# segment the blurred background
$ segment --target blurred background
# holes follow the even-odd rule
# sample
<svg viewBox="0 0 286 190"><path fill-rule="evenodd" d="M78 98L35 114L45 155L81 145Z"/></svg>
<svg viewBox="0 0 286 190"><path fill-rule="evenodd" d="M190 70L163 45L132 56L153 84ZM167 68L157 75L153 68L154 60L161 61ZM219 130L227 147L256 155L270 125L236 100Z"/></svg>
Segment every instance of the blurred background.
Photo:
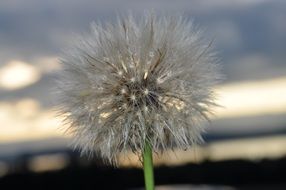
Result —
<svg viewBox="0 0 286 190"><path fill-rule="evenodd" d="M68 136L64 135L60 119L56 116L53 90L54 84L53 79L61 68L58 62L58 57L63 49L72 41L75 34L88 32L92 21L113 21L117 13L125 13L131 10L136 14L151 9L160 12L176 13L181 12L187 17L193 18L196 24L206 29L207 37L215 39L215 45L220 55L226 80L214 89L219 93L218 103L224 107L215 110L215 115L207 128L207 132L204 136L206 143L187 151L168 152L161 157L155 156L157 190L181 190L194 189L206 190L213 189L286 189L286 43L286 1L272 0L180 0L176 1L166 0L112 0L60 0L1 0L0 5L0 189L11 189L19 185L32 189L137 189L143 188L143 176L136 156L120 157L120 169L106 166L97 158L86 158L70 148Z"/></svg>

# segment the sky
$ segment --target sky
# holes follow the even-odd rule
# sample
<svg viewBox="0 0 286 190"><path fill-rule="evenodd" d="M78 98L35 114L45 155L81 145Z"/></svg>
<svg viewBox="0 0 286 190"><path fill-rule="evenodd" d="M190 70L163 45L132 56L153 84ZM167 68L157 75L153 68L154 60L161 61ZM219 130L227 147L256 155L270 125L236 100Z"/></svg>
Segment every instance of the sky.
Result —
<svg viewBox="0 0 286 190"><path fill-rule="evenodd" d="M95 21L114 20L115 14L122 14L132 10L135 14L147 10L153 9L158 12L183 13L188 17L192 18L196 24L205 28L210 38L214 38L220 52L228 80L256 79L268 77L272 77L283 74L281 67L285 72L286 26L284 20L286 17L286 1L247 0L236 0L231 3L226 0L215 0L195 1L181 0L175 2L168 0L147 1L129 0L114 1L108 0L98 0L94 1L88 0L79 1L73 0L65 0L59 1L53 0L47 1L27 0L23 1L19 0L13 0L9 1L0 1L0 65L6 64L10 60L19 59L33 64L34 61L43 57L56 56L60 54L62 50L74 36L74 33L83 33L88 31L91 22Z"/></svg>
<svg viewBox="0 0 286 190"><path fill-rule="evenodd" d="M53 115L55 98L53 92L54 84L53 80L60 69L58 59L63 49L70 45L74 38L75 34L83 34L89 31L91 22L103 22L108 21L113 22L118 14L123 15L131 11L135 14L141 14L145 11L151 10L160 13L176 14L180 13L193 20L196 25L204 29L206 37L214 40L214 45L220 57L225 79L217 89L223 92L219 99L224 105L226 110L218 110L218 116L213 123L212 133L232 132L267 129L268 132L286 129L286 79L286 1L280 0L181 0L174 1L170 0L63 0L1 0L0 5L0 124L0 143L25 139L25 134L29 138L44 138L52 136L62 136L60 131L55 132L59 122ZM275 128L268 128L271 124Z"/></svg>
<svg viewBox="0 0 286 190"><path fill-rule="evenodd" d="M230 2L226 0L214 0L196 1L181 0L175 2L162 0L153 1L123 0L119 1L103 0L98 0L94 1L88 0L79 1L73 0L64 0L60 1L54 0L47 1L29 0L0 1L0 67L4 67L15 61L21 61L30 65L36 66L38 71L43 73L34 87L29 87L28 92L23 89L14 94L7 93L0 88L0 96L5 99L21 96L35 90L29 88L36 88L39 93L42 86L48 85L47 79L52 73L53 67L57 68L56 58L61 55L62 50L71 42L76 34L81 34L89 31L91 22L102 21L113 21L117 14L126 14L129 10L136 14L152 9L158 12L177 13L183 13L186 17L190 17L195 23L206 31L206 37L210 39L214 39L216 48L219 53L223 67L223 71L226 76L225 83L235 81L264 79L283 76L286 70L286 56L285 52L286 48L286 25L284 21L286 17L286 1L247 0L237 0ZM43 96L40 92L38 96Z"/></svg>

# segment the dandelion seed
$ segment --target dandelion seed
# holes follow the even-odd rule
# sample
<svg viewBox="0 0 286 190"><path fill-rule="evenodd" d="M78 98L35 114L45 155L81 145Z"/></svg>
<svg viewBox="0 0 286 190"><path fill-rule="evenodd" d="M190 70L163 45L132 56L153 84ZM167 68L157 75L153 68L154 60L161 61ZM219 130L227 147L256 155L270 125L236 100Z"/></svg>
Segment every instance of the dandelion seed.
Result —
<svg viewBox="0 0 286 190"><path fill-rule="evenodd" d="M121 76L123 75L123 72L122 71L118 71L118 75Z"/></svg>
<svg viewBox="0 0 286 190"><path fill-rule="evenodd" d="M148 71L145 71L144 75L144 79L146 79L148 75Z"/></svg>
<svg viewBox="0 0 286 190"><path fill-rule="evenodd" d="M146 106L144 106L144 111L147 112L148 112L148 107Z"/></svg>
<svg viewBox="0 0 286 190"><path fill-rule="evenodd" d="M109 58L105 57L103 57L103 60L107 62L108 60L109 62Z"/></svg>
<svg viewBox="0 0 286 190"><path fill-rule="evenodd" d="M122 89L121 90L121 94L126 94L126 89L124 88Z"/></svg>
<svg viewBox="0 0 286 190"><path fill-rule="evenodd" d="M130 97L131 100L134 101L136 100L136 97L133 93Z"/></svg>
<svg viewBox="0 0 286 190"><path fill-rule="evenodd" d="M147 96L149 94L149 90L147 89L144 90L144 95Z"/></svg>
<svg viewBox="0 0 286 190"><path fill-rule="evenodd" d="M82 152L92 154L96 152L102 157L113 163L116 162L118 153L129 150L138 153L143 151L145 140L148 139L151 149L157 152L177 148L185 149L201 141L202 122L207 121L211 108L215 105L212 87L220 77L218 70L218 61L215 55L211 50L209 42L203 39L200 32L187 20L180 17L149 15L136 20L132 17L122 18L117 24L93 25L89 36L84 36L75 46L74 50L64 54L62 58L63 71L59 83L59 94L61 98L61 111L70 123L69 130L74 138L74 145L82 150Z"/></svg>
<svg viewBox="0 0 286 190"><path fill-rule="evenodd" d="M133 77L129 80L133 83L134 83L136 79L134 78L136 77Z"/></svg>

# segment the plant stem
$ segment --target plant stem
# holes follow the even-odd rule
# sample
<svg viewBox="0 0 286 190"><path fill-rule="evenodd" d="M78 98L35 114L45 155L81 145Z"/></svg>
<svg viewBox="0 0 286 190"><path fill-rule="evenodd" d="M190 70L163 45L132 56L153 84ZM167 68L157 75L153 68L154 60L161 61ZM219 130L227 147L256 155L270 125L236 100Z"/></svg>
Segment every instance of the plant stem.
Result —
<svg viewBox="0 0 286 190"><path fill-rule="evenodd" d="M153 167L152 150L152 149L149 143L146 140L145 145L143 155L142 154L143 160L144 177L145 181L145 189L148 190L154 190L154 180Z"/></svg>

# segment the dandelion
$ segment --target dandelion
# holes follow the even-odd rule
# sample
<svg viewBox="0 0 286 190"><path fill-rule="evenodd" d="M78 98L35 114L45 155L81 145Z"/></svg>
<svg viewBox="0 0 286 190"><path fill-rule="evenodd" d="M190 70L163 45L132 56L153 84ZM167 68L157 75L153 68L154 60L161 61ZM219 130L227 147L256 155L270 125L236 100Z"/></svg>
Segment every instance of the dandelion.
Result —
<svg viewBox="0 0 286 190"><path fill-rule="evenodd" d="M83 153L91 154L96 153L110 162L116 164L118 152L131 151L142 156L145 161L150 163L150 153L155 152L161 152L167 149L181 148L185 149L190 147L194 144L202 141L201 132L203 131L202 122L207 120L212 106L215 106L212 86L217 83L219 77L217 59L210 47L210 43L202 38L201 31L195 28L192 23L180 16L157 16L149 14L138 20L131 16L119 19L116 24L93 24L91 32L77 41L74 48L62 57L63 70L59 82L61 102L61 109L70 125L68 129L73 136L75 147L80 148Z"/></svg>

